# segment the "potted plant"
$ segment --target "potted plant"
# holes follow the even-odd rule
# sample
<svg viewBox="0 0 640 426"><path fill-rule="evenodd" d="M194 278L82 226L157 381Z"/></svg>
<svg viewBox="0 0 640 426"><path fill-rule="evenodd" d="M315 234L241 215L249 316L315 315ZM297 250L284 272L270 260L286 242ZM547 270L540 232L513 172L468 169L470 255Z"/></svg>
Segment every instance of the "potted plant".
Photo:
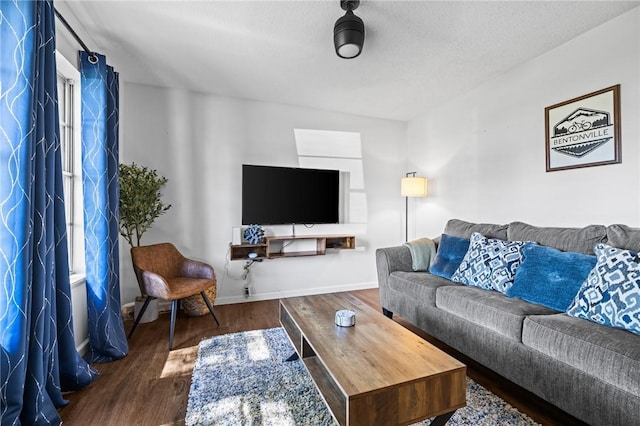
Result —
<svg viewBox="0 0 640 426"><path fill-rule="evenodd" d="M163 203L161 190L169 180L163 176L158 175L157 171L134 163L129 165L120 163L119 168L119 188L120 192L119 207L119 231L131 247L139 246L143 235L160 215L164 214L172 205ZM158 312L157 305L157 300L153 300L140 322L148 322L157 319ZM136 298L135 316L141 307L145 293L143 285L136 272L141 295Z"/></svg>

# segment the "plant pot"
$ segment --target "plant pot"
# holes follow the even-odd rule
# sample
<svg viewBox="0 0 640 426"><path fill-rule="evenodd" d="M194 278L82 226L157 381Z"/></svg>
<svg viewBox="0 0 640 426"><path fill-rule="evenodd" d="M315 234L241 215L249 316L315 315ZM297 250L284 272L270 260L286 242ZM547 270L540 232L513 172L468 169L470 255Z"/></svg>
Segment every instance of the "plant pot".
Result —
<svg viewBox="0 0 640 426"><path fill-rule="evenodd" d="M146 323L154 321L158 319L158 299L153 298L150 301L144 314L140 320L140 323ZM144 304L145 297L136 297L134 308L134 319L137 318Z"/></svg>

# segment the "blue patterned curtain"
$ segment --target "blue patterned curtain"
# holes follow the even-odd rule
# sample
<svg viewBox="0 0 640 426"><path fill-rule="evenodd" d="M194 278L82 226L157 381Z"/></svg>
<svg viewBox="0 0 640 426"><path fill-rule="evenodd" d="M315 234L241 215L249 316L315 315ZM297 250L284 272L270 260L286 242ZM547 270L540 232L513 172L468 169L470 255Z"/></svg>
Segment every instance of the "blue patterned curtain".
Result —
<svg viewBox="0 0 640 426"><path fill-rule="evenodd" d="M90 58L86 52L80 52L81 89L82 95L82 161L87 297L90 349L86 358L92 362L106 362L121 358L129 352L121 314L119 267L118 224L118 149L119 103L118 75L106 62L105 56L96 54Z"/></svg>
<svg viewBox="0 0 640 426"><path fill-rule="evenodd" d="M40 425L61 423L56 408L66 404L61 392L81 388L92 382L97 374L80 356L75 349L71 313L71 304L58 116L55 56L54 8L51 1L28 1L18 2L0 1L0 280L2 284L0 290L0 372L0 415L3 425Z"/></svg>

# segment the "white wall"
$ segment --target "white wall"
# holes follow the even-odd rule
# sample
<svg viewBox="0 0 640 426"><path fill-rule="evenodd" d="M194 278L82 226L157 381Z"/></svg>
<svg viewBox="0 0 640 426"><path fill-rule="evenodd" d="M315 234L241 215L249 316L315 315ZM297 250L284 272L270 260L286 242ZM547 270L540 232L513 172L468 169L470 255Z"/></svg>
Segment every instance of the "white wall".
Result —
<svg viewBox="0 0 640 426"><path fill-rule="evenodd" d="M216 303L244 301L244 284L240 279L245 261L228 261L228 248L233 227L241 223L241 167L242 163L288 166L298 166L298 161L293 128L361 132L368 213L367 223L317 226L310 230L297 226L296 233L354 233L360 249L335 252L324 256L268 260L251 267L252 300L376 286L375 248L402 243L402 199L399 195L399 181L405 156L406 122L367 118L300 107L200 94L180 90L125 83L121 91L121 162L135 162L155 169L169 179L164 200L173 206L144 236L142 244L171 241L186 255L212 264L217 272L219 288ZM127 246L124 242L121 246L121 285L124 303L131 301L138 293ZM271 235L289 235L290 227L268 228Z"/></svg>
<svg viewBox="0 0 640 426"><path fill-rule="evenodd" d="M429 197L409 200L410 236L438 235L449 218L456 217L474 221L501 222L521 220L540 225L581 226L591 223L624 223L640 227L640 122L640 9L636 9L496 78L492 81L408 123L367 118L292 106L229 98L127 83L127 75L121 75L121 161L145 164L169 178L165 200L174 205L143 238L145 244L172 240L186 255L209 262L216 268L220 285L217 303L242 301L243 283L238 280L244 261L226 261L232 226L240 225L241 163L298 165L292 129L299 128L361 132L369 221L364 225L321 226L310 232L355 233L363 251L346 251L317 257L269 260L253 266L251 274L255 299L376 285L374 249L404 242L404 201L399 195L399 178L410 170L429 177ZM546 173L544 146L544 107L606 87L621 83L622 164ZM122 303L130 302L138 294L127 245L121 244ZM75 64L75 47L59 38L59 48ZM289 230L276 227L269 232L283 234Z"/></svg>
<svg viewBox="0 0 640 426"><path fill-rule="evenodd" d="M492 81L429 112L410 121L408 128L408 169L416 170L429 178L429 198L415 200L415 231L414 235L439 235L448 219L454 217L475 221L502 223L518 220L542 226L584 226L592 223L601 224L622 223L640 227L640 130L640 7L631 11L499 76ZM621 84L622 164L545 173L545 107L611 86Z"/></svg>

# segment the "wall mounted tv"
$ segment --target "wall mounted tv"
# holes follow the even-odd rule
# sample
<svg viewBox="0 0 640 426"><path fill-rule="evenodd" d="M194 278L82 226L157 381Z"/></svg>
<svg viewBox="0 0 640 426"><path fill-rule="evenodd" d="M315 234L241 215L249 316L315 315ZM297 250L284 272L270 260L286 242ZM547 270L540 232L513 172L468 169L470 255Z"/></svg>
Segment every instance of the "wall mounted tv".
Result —
<svg viewBox="0 0 640 426"><path fill-rule="evenodd" d="M339 170L329 170L251 165L243 165L242 184L242 225L253 224L270 225L339 223L340 174Z"/></svg>

